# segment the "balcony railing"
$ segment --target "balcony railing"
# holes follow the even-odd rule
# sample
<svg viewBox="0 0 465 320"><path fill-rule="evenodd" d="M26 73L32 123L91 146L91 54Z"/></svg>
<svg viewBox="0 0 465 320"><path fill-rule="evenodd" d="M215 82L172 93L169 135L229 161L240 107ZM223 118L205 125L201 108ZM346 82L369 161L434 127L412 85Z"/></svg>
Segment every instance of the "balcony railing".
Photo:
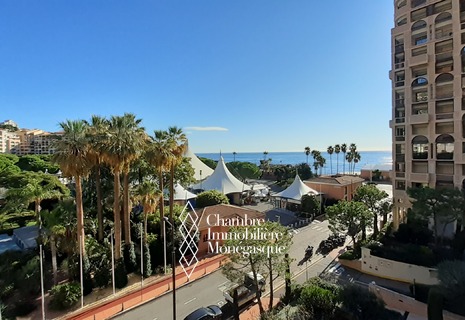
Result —
<svg viewBox="0 0 465 320"><path fill-rule="evenodd" d="M396 99L395 102L395 107L399 108L400 107L405 107L405 100L403 99Z"/></svg>
<svg viewBox="0 0 465 320"><path fill-rule="evenodd" d="M397 141L405 141L405 136L396 136L395 139Z"/></svg>
<svg viewBox="0 0 465 320"><path fill-rule="evenodd" d="M399 178L405 178L405 172L396 172L396 177Z"/></svg>
<svg viewBox="0 0 465 320"><path fill-rule="evenodd" d="M453 152L439 152L441 153L437 153L436 158L439 160L453 160Z"/></svg>
<svg viewBox="0 0 465 320"><path fill-rule="evenodd" d="M424 4L426 4L426 0L412 0L411 3L411 8L416 8L414 7L420 6Z"/></svg>
<svg viewBox="0 0 465 320"><path fill-rule="evenodd" d="M395 46L395 53L398 54L396 53L400 53L404 52L404 44L399 44Z"/></svg>
<svg viewBox="0 0 465 320"><path fill-rule="evenodd" d="M395 123L404 123L405 121L405 117L398 117L400 118L395 118Z"/></svg>
<svg viewBox="0 0 465 320"><path fill-rule="evenodd" d="M405 85L405 81L401 80L403 81L396 81L395 86L396 87L400 87Z"/></svg>
<svg viewBox="0 0 465 320"><path fill-rule="evenodd" d="M395 65L395 69L405 68L403 67L405 66L404 62L399 62L401 63L396 63Z"/></svg>
<svg viewBox="0 0 465 320"><path fill-rule="evenodd" d="M395 157L397 162L405 162L405 154L396 154L396 156Z"/></svg>
<svg viewBox="0 0 465 320"><path fill-rule="evenodd" d="M437 114L436 116L436 120L452 119L453 117L453 113L445 113L443 114Z"/></svg>

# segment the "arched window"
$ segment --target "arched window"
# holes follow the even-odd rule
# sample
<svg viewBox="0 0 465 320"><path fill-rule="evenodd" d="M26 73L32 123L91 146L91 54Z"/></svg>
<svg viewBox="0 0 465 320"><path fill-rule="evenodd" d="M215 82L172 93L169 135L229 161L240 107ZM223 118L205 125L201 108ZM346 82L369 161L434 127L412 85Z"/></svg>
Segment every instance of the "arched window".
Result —
<svg viewBox="0 0 465 320"><path fill-rule="evenodd" d="M436 78L436 89L435 91L436 95L436 99L442 99L451 98L454 96L453 93L453 75L449 73L445 73L440 75Z"/></svg>
<svg viewBox="0 0 465 320"><path fill-rule="evenodd" d="M419 135L412 139L412 158L415 159L428 159L428 140L425 136Z"/></svg>
<svg viewBox="0 0 465 320"><path fill-rule="evenodd" d="M406 0L400 0L396 2L396 8L399 9L405 6L406 4Z"/></svg>
<svg viewBox="0 0 465 320"><path fill-rule="evenodd" d="M402 17L398 19L397 18L396 25L397 26L401 26L406 24L407 22L407 17L404 16Z"/></svg>
<svg viewBox="0 0 465 320"><path fill-rule="evenodd" d="M449 160L453 159L454 147L454 139L451 135L447 134L442 134L436 138L436 158L439 159L444 159Z"/></svg>
<svg viewBox="0 0 465 320"><path fill-rule="evenodd" d="M448 82L452 82L453 80L453 75L449 73L443 73L445 74L440 74L436 79L436 84L444 83Z"/></svg>
<svg viewBox="0 0 465 320"><path fill-rule="evenodd" d="M426 28L427 25L425 21L421 20L416 22L412 25L411 30L412 31L420 30Z"/></svg>
<svg viewBox="0 0 465 320"><path fill-rule="evenodd" d="M437 24L442 22L451 20L452 18L451 14L448 12L443 12L436 17L435 22Z"/></svg>
<svg viewBox="0 0 465 320"><path fill-rule="evenodd" d="M412 87L416 87L423 86L428 84L428 80L424 77L419 77L412 82Z"/></svg>

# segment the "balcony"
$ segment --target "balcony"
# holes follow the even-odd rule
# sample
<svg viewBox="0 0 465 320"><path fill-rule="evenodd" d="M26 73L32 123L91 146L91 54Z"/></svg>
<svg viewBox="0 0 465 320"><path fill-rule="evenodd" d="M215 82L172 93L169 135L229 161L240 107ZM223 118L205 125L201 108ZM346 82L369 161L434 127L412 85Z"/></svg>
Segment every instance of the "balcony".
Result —
<svg viewBox="0 0 465 320"><path fill-rule="evenodd" d="M405 136L396 136L395 139L395 141L405 141Z"/></svg>
<svg viewBox="0 0 465 320"><path fill-rule="evenodd" d="M437 181L444 182L453 182L454 175L437 174L436 175L436 181L439 182Z"/></svg>
<svg viewBox="0 0 465 320"><path fill-rule="evenodd" d="M429 181L429 174L427 173L410 173L410 180L413 181L423 183L428 183Z"/></svg>
<svg viewBox="0 0 465 320"><path fill-rule="evenodd" d="M405 178L405 172L396 172L396 178Z"/></svg>
<svg viewBox="0 0 465 320"><path fill-rule="evenodd" d="M395 46L395 52L396 54L404 52L404 44L399 44Z"/></svg>
<svg viewBox="0 0 465 320"><path fill-rule="evenodd" d="M395 63L394 67L396 68L394 69L400 69L404 68L405 65L404 62L399 62L401 63Z"/></svg>
<svg viewBox="0 0 465 320"><path fill-rule="evenodd" d="M405 107L405 100L403 99L396 99L395 102L395 107L398 108Z"/></svg>
<svg viewBox="0 0 465 320"><path fill-rule="evenodd" d="M436 120L441 120L452 119L453 117L453 113L444 113L442 114L436 114Z"/></svg>
<svg viewBox="0 0 465 320"><path fill-rule="evenodd" d="M403 80L399 81L396 81L395 83L395 87L403 87L405 85L405 81Z"/></svg>
<svg viewBox="0 0 465 320"><path fill-rule="evenodd" d="M396 162L405 162L405 154L396 154L395 156Z"/></svg>
<svg viewBox="0 0 465 320"><path fill-rule="evenodd" d="M439 152L441 153L437 153L436 158L438 160L453 160L453 157L454 153L452 152Z"/></svg>
<svg viewBox="0 0 465 320"><path fill-rule="evenodd" d="M414 66L428 63L428 54L426 53L415 56L412 56L410 60L410 66Z"/></svg>
<svg viewBox="0 0 465 320"><path fill-rule="evenodd" d="M395 123L397 124L406 122L405 121L405 117L398 117L400 118L395 118Z"/></svg>
<svg viewBox="0 0 465 320"><path fill-rule="evenodd" d="M429 121L429 115L426 113L422 113L424 114L415 114L410 116L410 123L413 124L419 124L428 123Z"/></svg>

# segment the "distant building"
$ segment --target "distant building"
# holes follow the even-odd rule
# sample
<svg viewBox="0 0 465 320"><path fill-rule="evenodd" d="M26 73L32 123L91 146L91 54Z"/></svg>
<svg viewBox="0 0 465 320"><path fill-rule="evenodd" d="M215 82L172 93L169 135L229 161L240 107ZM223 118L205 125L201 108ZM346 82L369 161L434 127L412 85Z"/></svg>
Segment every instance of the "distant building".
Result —
<svg viewBox="0 0 465 320"><path fill-rule="evenodd" d="M14 153L17 147L20 143L20 137L16 132L12 132L6 129L0 129L0 153Z"/></svg>
<svg viewBox="0 0 465 320"><path fill-rule="evenodd" d="M387 164L383 165L370 165L364 166L361 170L360 177L366 180L371 181L391 181L392 165L393 164Z"/></svg>
<svg viewBox="0 0 465 320"><path fill-rule="evenodd" d="M354 194L358 187L362 186L364 179L357 176L350 176L346 175L344 176L320 176L306 180L305 179L304 184L324 195L324 198L329 199L329 198L337 200L352 200Z"/></svg>
<svg viewBox="0 0 465 320"><path fill-rule="evenodd" d="M2 122L1 121L0 125L6 125L14 127L19 128L18 124L12 120L6 120Z"/></svg>

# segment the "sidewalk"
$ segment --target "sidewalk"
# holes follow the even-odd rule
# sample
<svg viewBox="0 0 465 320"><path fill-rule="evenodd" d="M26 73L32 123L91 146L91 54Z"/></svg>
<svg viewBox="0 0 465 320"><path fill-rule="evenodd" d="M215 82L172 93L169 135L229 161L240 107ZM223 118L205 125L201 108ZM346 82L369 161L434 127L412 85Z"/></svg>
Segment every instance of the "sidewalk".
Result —
<svg viewBox="0 0 465 320"><path fill-rule="evenodd" d="M131 277L131 284L117 292L113 296L112 287L101 290L97 290L85 298L86 303L84 308L79 308L80 304L78 302L78 308L73 311L69 311L65 314L55 314L51 311L46 311L46 319L73 320L99 320L107 319L116 314L123 311L137 306L171 291L171 287L172 275L168 275L151 277L144 280L143 286L141 286L140 277L137 276ZM221 267L226 256L218 255L200 260L189 280L181 266L176 267L176 289L189 282L194 281L209 274ZM41 319L41 308L39 307L37 311L32 316L24 319ZM187 270L188 274L192 268L188 268Z"/></svg>

